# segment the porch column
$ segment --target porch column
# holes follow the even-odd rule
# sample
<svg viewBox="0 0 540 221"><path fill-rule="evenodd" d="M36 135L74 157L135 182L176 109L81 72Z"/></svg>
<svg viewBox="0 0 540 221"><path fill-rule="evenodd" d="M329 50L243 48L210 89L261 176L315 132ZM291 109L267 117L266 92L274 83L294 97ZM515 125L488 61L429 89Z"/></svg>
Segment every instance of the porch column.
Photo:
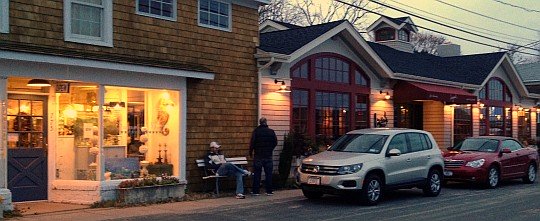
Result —
<svg viewBox="0 0 540 221"><path fill-rule="evenodd" d="M7 76L0 76L0 124L0 195L3 206L4 207L0 206L4 211L13 210L13 206L11 202L11 193L9 189L7 189L7 180L8 176L7 171L7 117Z"/></svg>

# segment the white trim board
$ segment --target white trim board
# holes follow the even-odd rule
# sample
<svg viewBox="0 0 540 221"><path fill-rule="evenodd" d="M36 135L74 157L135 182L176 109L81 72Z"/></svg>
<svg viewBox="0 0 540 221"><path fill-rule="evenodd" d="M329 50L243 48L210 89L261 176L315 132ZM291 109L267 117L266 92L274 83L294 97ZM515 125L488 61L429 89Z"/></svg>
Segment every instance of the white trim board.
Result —
<svg viewBox="0 0 540 221"><path fill-rule="evenodd" d="M9 0L0 0L0 9L1 13L0 18L0 33L9 33Z"/></svg>
<svg viewBox="0 0 540 221"><path fill-rule="evenodd" d="M8 60L25 61L50 64L54 64L78 67L95 68L110 70L123 71L172 76L214 80L214 74L206 72L202 72L182 70L168 68L154 67L141 65L117 63L104 61L99 61L86 59L62 57L58 56L35 54L19 52L6 51L0 50L0 60Z"/></svg>

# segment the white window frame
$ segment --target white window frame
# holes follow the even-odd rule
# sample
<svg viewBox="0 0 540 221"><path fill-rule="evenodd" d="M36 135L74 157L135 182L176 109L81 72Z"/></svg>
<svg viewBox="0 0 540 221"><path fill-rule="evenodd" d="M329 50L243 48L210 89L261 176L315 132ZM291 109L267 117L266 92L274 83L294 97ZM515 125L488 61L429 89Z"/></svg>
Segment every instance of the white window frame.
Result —
<svg viewBox="0 0 540 221"><path fill-rule="evenodd" d="M139 0L137 0L135 1L136 13L137 15L146 16L161 19L172 21L177 21L177 0L173 0L172 4L173 6L172 13L172 17L162 16L144 12L139 11Z"/></svg>
<svg viewBox="0 0 540 221"><path fill-rule="evenodd" d="M2 14L0 17L0 33L9 33L9 0L0 0L0 9L2 13Z"/></svg>
<svg viewBox="0 0 540 221"><path fill-rule="evenodd" d="M112 0L103 0L103 5L102 30L102 37L98 38L90 36L80 35L71 33L71 7L73 2L78 2L82 4L86 4L77 0L64 0L64 37L65 41L87 44L95 45L100 46L113 47L113 24L112 9L113 7Z"/></svg>
<svg viewBox="0 0 540 221"><path fill-rule="evenodd" d="M228 18L229 26L228 28L223 28L206 24L201 23L200 18L200 11L201 13L200 4L200 0L198 0L197 3L197 18L199 26L209 28L225 31L231 32L232 30L232 4L230 1L214 0L209 0L211 1L222 2L220 3L228 4L229 6L229 14Z"/></svg>

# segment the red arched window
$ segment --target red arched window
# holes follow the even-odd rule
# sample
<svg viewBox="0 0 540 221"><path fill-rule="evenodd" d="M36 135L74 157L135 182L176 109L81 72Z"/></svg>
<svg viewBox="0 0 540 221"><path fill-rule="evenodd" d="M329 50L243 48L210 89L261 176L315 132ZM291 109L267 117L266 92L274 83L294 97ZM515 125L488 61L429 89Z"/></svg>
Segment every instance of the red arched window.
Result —
<svg viewBox="0 0 540 221"><path fill-rule="evenodd" d="M512 95L507 85L499 78L491 78L481 91L479 93L480 102L485 106L480 108L480 135L512 136Z"/></svg>
<svg viewBox="0 0 540 221"><path fill-rule="evenodd" d="M325 139L335 139L349 131L354 129L369 128L369 105L370 79L360 67L351 60L341 55L330 53L318 53L305 58L294 65L291 69L291 75L293 79L291 85L292 90L291 99L292 112L291 113L291 129L297 132L304 133L309 136Z"/></svg>
<svg viewBox="0 0 540 221"><path fill-rule="evenodd" d="M391 28L382 28L376 31L375 32L375 39L376 41L380 41L395 40L395 29Z"/></svg>

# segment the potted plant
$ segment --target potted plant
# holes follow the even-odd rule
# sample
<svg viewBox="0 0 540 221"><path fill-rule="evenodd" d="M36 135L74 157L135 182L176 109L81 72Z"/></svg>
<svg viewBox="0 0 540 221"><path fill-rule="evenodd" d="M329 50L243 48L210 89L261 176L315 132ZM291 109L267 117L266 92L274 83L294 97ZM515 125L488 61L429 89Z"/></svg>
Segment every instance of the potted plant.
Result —
<svg viewBox="0 0 540 221"><path fill-rule="evenodd" d="M293 159L300 159L305 156L313 154L316 150L314 143L309 137L305 136L305 134L293 131L290 133L285 135L284 139L283 148L279 159L280 159L278 167L279 177L279 183L281 186L285 186L289 177L291 169ZM295 166L299 166L296 162L295 160Z"/></svg>
<svg viewBox="0 0 540 221"><path fill-rule="evenodd" d="M166 201L168 200L181 198L184 194L183 189L178 178L167 176L162 177L153 177L124 180L118 185L117 192L117 200L119 203L129 205L129 204L148 203L152 203Z"/></svg>

